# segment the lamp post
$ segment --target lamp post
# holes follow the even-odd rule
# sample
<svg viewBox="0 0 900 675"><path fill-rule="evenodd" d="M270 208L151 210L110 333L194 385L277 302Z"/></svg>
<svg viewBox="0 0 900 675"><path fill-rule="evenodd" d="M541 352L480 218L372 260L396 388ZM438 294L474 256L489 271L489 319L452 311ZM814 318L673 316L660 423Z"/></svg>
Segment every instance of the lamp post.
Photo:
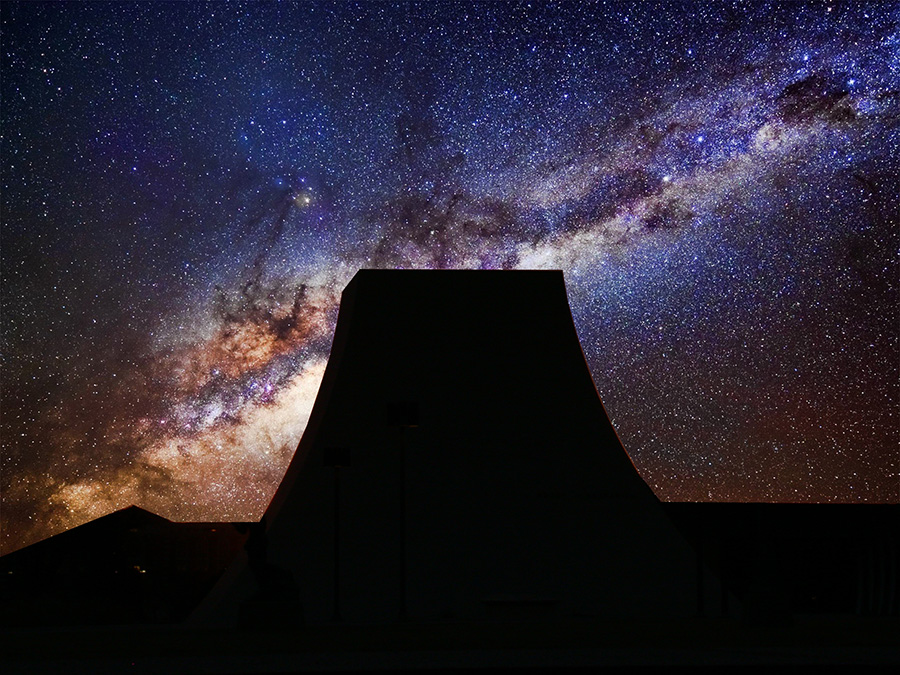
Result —
<svg viewBox="0 0 900 675"><path fill-rule="evenodd" d="M324 465L333 467L334 471L333 510L333 522L334 526L333 537L333 558L334 562L333 591L333 612L332 621L337 622L343 621L340 612L340 471L341 467L350 467L351 457L350 449L345 447L326 447L324 454Z"/></svg>
<svg viewBox="0 0 900 675"><path fill-rule="evenodd" d="M406 454L405 429L419 427L419 412L417 402L411 401L390 402L387 407L387 418L388 426L399 428L400 497L400 614L399 618L401 622L408 621L407 592L407 544L406 487Z"/></svg>

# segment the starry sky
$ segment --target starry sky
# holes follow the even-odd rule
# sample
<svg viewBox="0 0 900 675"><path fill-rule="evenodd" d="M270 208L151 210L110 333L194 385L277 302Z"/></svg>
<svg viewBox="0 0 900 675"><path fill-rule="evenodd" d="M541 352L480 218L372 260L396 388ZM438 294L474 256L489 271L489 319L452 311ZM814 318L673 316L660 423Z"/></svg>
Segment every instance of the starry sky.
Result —
<svg viewBox="0 0 900 675"><path fill-rule="evenodd" d="M898 502L898 491L900 83L900 3L842 2L534 2L2 3L2 547L6 552L133 503L175 520L246 520L261 517L301 436L326 364L341 291L359 268L563 269L581 343L603 403L640 474L663 500L833 502Z"/></svg>

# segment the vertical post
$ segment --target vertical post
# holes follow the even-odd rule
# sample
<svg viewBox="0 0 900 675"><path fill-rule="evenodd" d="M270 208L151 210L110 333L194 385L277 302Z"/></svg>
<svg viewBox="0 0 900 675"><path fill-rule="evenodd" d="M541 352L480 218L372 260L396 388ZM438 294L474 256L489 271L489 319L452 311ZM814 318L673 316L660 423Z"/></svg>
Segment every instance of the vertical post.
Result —
<svg viewBox="0 0 900 675"><path fill-rule="evenodd" d="M333 510L333 612L332 621L338 622L342 621L340 610L340 544L341 540L340 519L340 468L351 465L351 449L344 447L325 447L324 452L324 465L333 467L334 473Z"/></svg>
<svg viewBox="0 0 900 675"><path fill-rule="evenodd" d="M340 612L340 465L334 464L334 535L333 540L334 552L333 550L334 562L333 595L333 613L332 620L336 622L341 622L342 618Z"/></svg>
<svg viewBox="0 0 900 675"><path fill-rule="evenodd" d="M387 403L387 425L399 429L399 474L400 484L399 489L400 543L399 550L400 562L399 596L400 604L399 621L404 622L409 620L407 601L407 507L406 483L407 479L405 430L419 426L419 414L418 403L414 401L396 401Z"/></svg>
<svg viewBox="0 0 900 675"><path fill-rule="evenodd" d="M405 428L401 426L400 431L400 523L401 527L400 556L400 621L405 622L409 620L407 604L407 525L406 502L406 465Z"/></svg>
<svg viewBox="0 0 900 675"><path fill-rule="evenodd" d="M697 593L697 610L698 616L702 618L705 614L704 599L704 590L703 559L702 555L703 547L703 537L701 535L698 541L696 556Z"/></svg>
<svg viewBox="0 0 900 675"><path fill-rule="evenodd" d="M720 613L722 617L728 617L729 610L728 603L728 586L726 583L726 579L730 580L730 573L726 572L726 566L724 562L719 564L721 571L719 575L720 587L721 592L720 599Z"/></svg>

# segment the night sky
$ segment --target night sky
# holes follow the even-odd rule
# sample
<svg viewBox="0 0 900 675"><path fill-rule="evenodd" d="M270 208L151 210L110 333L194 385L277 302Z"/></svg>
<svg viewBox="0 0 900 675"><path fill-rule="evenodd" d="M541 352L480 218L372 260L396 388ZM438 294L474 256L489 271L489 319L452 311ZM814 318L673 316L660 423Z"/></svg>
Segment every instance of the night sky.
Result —
<svg viewBox="0 0 900 675"><path fill-rule="evenodd" d="M898 479L900 102L900 3L546 3L2 3L2 545L5 552L133 503L177 520L246 520L261 517L299 441L326 363L341 291L358 268L563 269L578 333L599 393L638 471L662 500L898 502Z"/></svg>

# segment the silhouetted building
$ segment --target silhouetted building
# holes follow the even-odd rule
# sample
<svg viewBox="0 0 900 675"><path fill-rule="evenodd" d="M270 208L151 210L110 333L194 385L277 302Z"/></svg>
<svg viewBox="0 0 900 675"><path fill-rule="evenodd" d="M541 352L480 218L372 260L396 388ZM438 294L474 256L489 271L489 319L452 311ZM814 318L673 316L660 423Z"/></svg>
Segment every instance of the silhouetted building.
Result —
<svg viewBox="0 0 900 675"><path fill-rule="evenodd" d="M899 612L898 555L900 551L900 504L665 503L664 508L688 539L703 563L698 591L698 612L708 616L735 616L750 624L785 624L797 615L851 615L897 617Z"/></svg>
<svg viewBox="0 0 900 675"><path fill-rule="evenodd" d="M264 520L247 524L172 523L133 506L0 558L0 605L3 613L2 652L13 671L169 670L173 672L363 670L533 665L536 652L546 665L759 664L897 663L897 505L660 504L636 473L609 423L587 370L569 313L561 274L541 272L365 272L361 272L345 291L332 354L307 430ZM233 624L276 628L263 635L233 631ZM290 630L295 625L346 620L344 624ZM46 625L77 626L75 630L43 630ZM186 620L195 626L152 626Z"/></svg>
<svg viewBox="0 0 900 675"><path fill-rule="evenodd" d="M6 555L0 558L0 603L4 627L153 623L181 622L208 593L240 549L246 536L228 523L175 523L135 506L131 506Z"/></svg>
<svg viewBox="0 0 900 675"><path fill-rule="evenodd" d="M657 617L693 615L696 608L696 557L628 458L604 410L588 370L571 317L562 272L416 271L362 270L344 290L331 356L308 426L293 461L266 515L270 524L256 562L260 591L243 606L246 621L325 621L338 617L357 622L442 618L546 618L566 616ZM254 593L246 577L239 593Z"/></svg>

